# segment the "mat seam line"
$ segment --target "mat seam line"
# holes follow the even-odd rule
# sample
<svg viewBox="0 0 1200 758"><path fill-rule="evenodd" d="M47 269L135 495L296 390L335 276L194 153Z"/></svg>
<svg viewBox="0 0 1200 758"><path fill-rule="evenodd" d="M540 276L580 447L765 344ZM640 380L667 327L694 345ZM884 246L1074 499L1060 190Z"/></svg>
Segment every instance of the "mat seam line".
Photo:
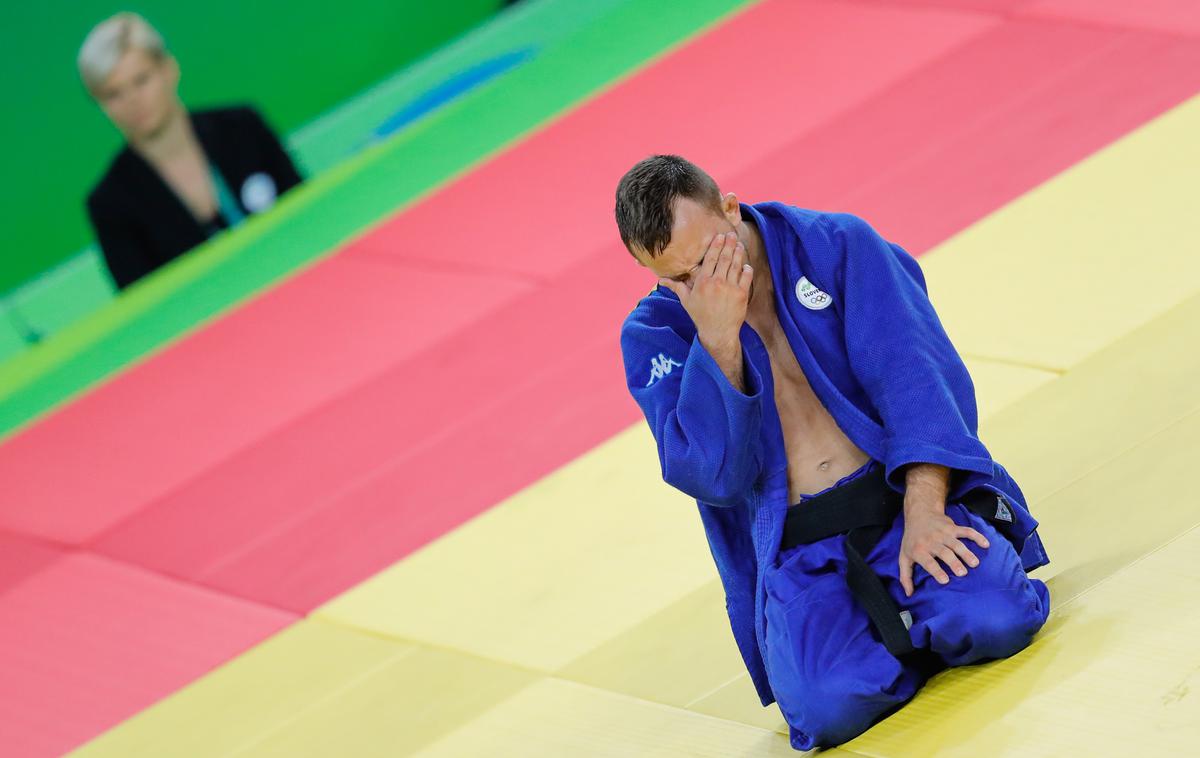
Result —
<svg viewBox="0 0 1200 758"><path fill-rule="evenodd" d="M1122 32L1134 35L1144 35L1182 42L1200 43L1200 33L1180 32L1140 25L1123 25L1116 22L1099 19L1090 19L1065 16L1018 11L1013 17L1014 20L1027 20L1037 22L1056 24L1094 31Z"/></svg>
<svg viewBox="0 0 1200 758"><path fill-rule="evenodd" d="M400 650L364 670L335 688L323 692L321 697L307 703L287 718L275 724L269 729L238 745L225 755L239 755L261 743L267 738L281 731L321 706L335 699L337 695L352 689L381 670L418 652L414 647ZM226 663L230 663L240 656L236 656ZM204 678L200 677L185 687Z"/></svg>
<svg viewBox="0 0 1200 758"><path fill-rule="evenodd" d="M911 0L907 2L894 0L822 0L823 4L836 6L846 4L851 4L879 8L886 8L897 11L912 11L941 12L947 15L988 17L1002 19L1009 19L1012 12L996 9L969 7L961 7L919 0Z"/></svg>
<svg viewBox="0 0 1200 758"><path fill-rule="evenodd" d="M1118 569L1114 571L1094 584L1082 590L1071 597L1056 604L1051 610L1052 614L1070 606L1084 596L1102 587L1121 575L1158 553L1179 540L1200 529L1200 521L1197 521L1179 533Z"/></svg>
<svg viewBox="0 0 1200 758"><path fill-rule="evenodd" d="M444 643L434 642L363 626L335 615L314 612L308 618L329 625L395 643L400 643L465 657L529 674L541 679L552 679L606 693L636 702L673 710L760 730L765 733L784 735L780 732L729 718L696 711L690 707L692 703L682 706L662 702L578 680L560 673L566 665L552 669L532 667L527 664L497 658Z"/></svg>
<svg viewBox="0 0 1200 758"><path fill-rule="evenodd" d="M1150 432L1124 448L1106 458L1069 481L1059 486L1037 499L1043 502L1077 484L1088 476L1105 467L1113 461L1141 447L1163 433L1179 425L1200 413L1200 408L1196 408Z"/></svg>
<svg viewBox="0 0 1200 758"><path fill-rule="evenodd" d="M77 555L89 557L113 564L175 584L184 585L204 594L255 606L261 610L269 610L290 617L291 624L305 617L305 613L234 593L229 592L183 577L179 577L148 567L87 549L82 548L72 552ZM48 568L36 573L43 573Z"/></svg>
<svg viewBox="0 0 1200 758"><path fill-rule="evenodd" d="M1072 367L1058 368L1021 359L987 355L970 352L960 352L960 357L981 361L1030 369L1060 377L1070 371Z"/></svg>
<svg viewBox="0 0 1200 758"><path fill-rule="evenodd" d="M402 269L406 267L418 267L426 271L462 275L470 275L483 279L489 277L505 277L516 283L524 284L536 288L549 285L552 279L533 273L517 270L452 260L441 260L420 256L413 256L402 254L391 256L387 253L370 250L357 251L344 250L333 257L359 264L383 267L389 270Z"/></svg>
<svg viewBox="0 0 1200 758"><path fill-rule="evenodd" d="M1180 32L1137 24L1122 24L1118 22L1101 19L1084 18L1046 11L1038 12L1032 8L1033 2L1006 10L996 10L980 8L957 8L923 0L851 0L856 3L890 7L894 9L916 8L994 16L1010 21L1028 21L1063 25L1095 30L1118 31L1159 36L1184 41L1200 42L1200 34L1189 32Z"/></svg>

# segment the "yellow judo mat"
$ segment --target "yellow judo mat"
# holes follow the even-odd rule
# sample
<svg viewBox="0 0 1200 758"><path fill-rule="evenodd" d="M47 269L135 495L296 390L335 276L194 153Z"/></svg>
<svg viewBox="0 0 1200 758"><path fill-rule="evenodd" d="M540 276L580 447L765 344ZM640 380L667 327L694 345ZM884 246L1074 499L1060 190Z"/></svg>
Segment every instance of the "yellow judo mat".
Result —
<svg viewBox="0 0 1200 758"><path fill-rule="evenodd" d="M1200 106L1200 97L1179 106L970 227L922 258L934 304L976 379L984 442L1022 484L1053 561L1036 574L1050 585L1054 611L1032 646L1011 659L948 671L935 677L907 707L829 755L887 756L1198 755L1200 739L1200 508L1189 484L1200 440ZM78 756L246 755L265 756L793 756L777 707L761 708L731 637L718 578L692 501L661 483L651 435L641 423L316 610L312 615L77 750Z"/></svg>

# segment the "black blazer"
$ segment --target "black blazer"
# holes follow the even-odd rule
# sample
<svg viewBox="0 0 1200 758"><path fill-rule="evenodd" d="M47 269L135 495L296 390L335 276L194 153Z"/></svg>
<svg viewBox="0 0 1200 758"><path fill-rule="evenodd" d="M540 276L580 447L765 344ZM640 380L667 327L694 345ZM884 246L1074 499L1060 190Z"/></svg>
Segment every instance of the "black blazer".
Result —
<svg viewBox="0 0 1200 758"><path fill-rule="evenodd" d="M163 179L143 158L126 145L116 156L107 171L87 197L86 209L116 286L121 289L203 241L227 225L222 218L215 224L202 225ZM276 136L254 109L243 106L190 112L196 135L208 159L217 167L244 213L264 210L271 201L271 184L278 196L301 182L301 177ZM247 197L253 207L247 208Z"/></svg>

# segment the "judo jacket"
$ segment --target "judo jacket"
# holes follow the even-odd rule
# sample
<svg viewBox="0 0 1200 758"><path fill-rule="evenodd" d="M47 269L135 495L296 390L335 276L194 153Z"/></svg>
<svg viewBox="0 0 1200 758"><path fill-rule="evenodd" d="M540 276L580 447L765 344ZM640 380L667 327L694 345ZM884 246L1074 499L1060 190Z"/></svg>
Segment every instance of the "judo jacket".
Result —
<svg viewBox="0 0 1200 758"><path fill-rule="evenodd" d="M889 485L902 493L905 464L934 463L951 468L949 502L976 488L989 489L1011 508L1012 522L1004 532L1015 546L1027 571L1049 562L1020 488L978 439L974 384L931 305L918 261L855 215L813 211L772 202L742 206L742 213L760 232L774 285L776 311L787 340L814 393L844 433L859 449L884 465ZM676 296L661 285L640 301L624 322L620 339L629 390L645 415L655 438L664 481L696 499L708 543L724 588L733 635L764 707L774 701L765 664L763 575L777 556L788 500L787 462L767 350L756 332L746 323L741 328L745 393L733 387L697 337L693 323Z"/></svg>

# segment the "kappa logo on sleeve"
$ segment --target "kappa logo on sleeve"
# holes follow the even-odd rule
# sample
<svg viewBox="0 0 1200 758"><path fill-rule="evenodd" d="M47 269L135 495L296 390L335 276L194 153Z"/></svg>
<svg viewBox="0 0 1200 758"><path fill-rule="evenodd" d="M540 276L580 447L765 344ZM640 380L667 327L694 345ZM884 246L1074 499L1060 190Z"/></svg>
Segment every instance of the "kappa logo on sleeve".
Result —
<svg viewBox="0 0 1200 758"><path fill-rule="evenodd" d="M802 276L798 281L795 288L795 294L802 305L811 310L822 310L832 304L831 295L819 289L808 280L806 276Z"/></svg>
<svg viewBox="0 0 1200 758"><path fill-rule="evenodd" d="M662 352L656 356L651 358L651 369L650 378L645 386L649 387L671 373L673 367L682 367L682 364L666 356Z"/></svg>

